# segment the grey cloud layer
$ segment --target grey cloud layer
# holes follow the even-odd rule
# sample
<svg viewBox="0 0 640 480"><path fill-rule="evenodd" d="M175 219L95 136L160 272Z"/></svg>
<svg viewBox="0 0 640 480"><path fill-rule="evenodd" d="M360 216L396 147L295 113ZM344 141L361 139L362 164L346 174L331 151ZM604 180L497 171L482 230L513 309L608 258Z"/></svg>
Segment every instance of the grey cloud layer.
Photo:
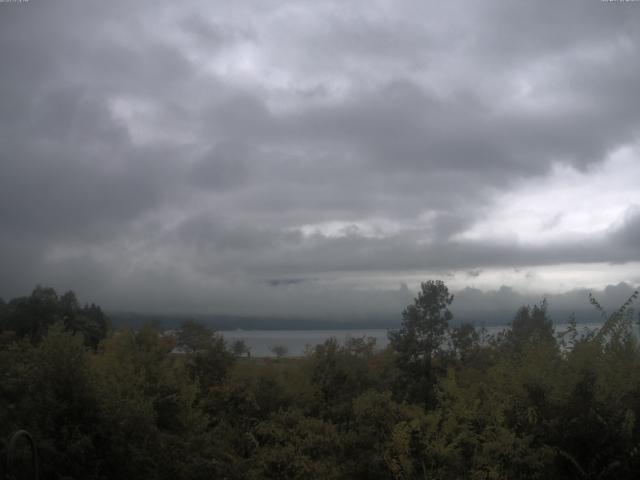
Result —
<svg viewBox="0 0 640 480"><path fill-rule="evenodd" d="M465 2L448 5L429 3L366 2L358 3L238 2L232 6L206 2L31 2L0 5L0 296L18 295L37 282L58 283L101 296L112 304L150 308L161 297L192 308L239 308L233 293L259 284L274 310L298 312L307 304L293 295L323 298L321 282L303 282L294 289L288 279L377 271L463 270L579 262L639 262L638 214L632 213L620 229L579 244L568 242L535 247L451 239L487 214L496 194L523 179L542 178L556 161L587 169L603 161L608 152L640 139L638 25L640 9L635 5L574 1L552 6L538 3ZM335 221L355 225L338 236L304 230L305 226ZM369 220L383 220L394 227L375 236L358 225Z"/></svg>

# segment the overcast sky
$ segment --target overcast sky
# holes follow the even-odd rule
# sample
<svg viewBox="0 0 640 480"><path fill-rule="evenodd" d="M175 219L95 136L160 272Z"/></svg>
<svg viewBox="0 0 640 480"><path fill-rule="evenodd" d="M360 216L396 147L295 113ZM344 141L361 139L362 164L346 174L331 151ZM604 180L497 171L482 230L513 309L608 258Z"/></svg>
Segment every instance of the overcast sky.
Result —
<svg viewBox="0 0 640 480"><path fill-rule="evenodd" d="M562 1L236 1L24 1L0 4L0 298L26 294L38 283L76 291L82 300L96 301L108 309L313 317L349 317L400 311L424 279L443 278L450 288L489 308L500 294L518 292L518 300L570 292L565 297L582 299L586 290L640 281L640 2Z"/></svg>

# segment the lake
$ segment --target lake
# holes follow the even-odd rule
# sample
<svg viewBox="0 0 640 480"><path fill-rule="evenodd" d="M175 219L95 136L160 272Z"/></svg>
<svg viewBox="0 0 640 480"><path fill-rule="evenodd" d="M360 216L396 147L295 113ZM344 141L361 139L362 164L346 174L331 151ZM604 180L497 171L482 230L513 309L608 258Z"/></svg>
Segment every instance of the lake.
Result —
<svg viewBox="0 0 640 480"><path fill-rule="evenodd" d="M359 337L366 336L376 338L376 346L382 348L388 344L386 329L364 329L362 330L245 330L219 331L229 343L238 340L244 340L247 346L251 348L251 355L260 357L275 356L271 351L271 347L278 345L286 347L288 351L287 356L299 356L303 354L307 345L313 347L332 337L336 338L341 342L350 337Z"/></svg>
<svg viewBox="0 0 640 480"><path fill-rule="evenodd" d="M334 337L343 343L347 338L368 336L376 339L377 348L383 348L388 344L387 329L344 329L342 330L235 330L219 331L229 343L238 340L244 340L247 346L251 348L251 355L261 357L269 357L276 356L270 351L273 346L283 346L288 350L287 356L299 356L303 355L307 346L313 347L322 343L329 338ZM488 334L495 334L506 329L506 325L485 327ZM602 325L598 323L578 324L579 332L586 328L597 328ZM556 333L566 330L568 325L564 323L555 325Z"/></svg>

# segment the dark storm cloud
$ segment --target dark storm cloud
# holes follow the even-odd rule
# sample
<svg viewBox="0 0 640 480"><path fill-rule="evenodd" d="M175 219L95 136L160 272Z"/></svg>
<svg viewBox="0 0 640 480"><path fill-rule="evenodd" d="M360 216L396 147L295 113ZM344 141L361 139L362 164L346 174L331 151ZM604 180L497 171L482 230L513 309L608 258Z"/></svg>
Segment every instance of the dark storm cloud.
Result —
<svg viewBox="0 0 640 480"><path fill-rule="evenodd" d="M337 295L330 312L368 298L351 289L324 295L322 282L300 281L323 273L337 278L360 272L468 271L470 277L486 268L604 262L640 261L637 211L628 215L625 224L586 241L566 240L531 247L511 241L463 240L455 236L490 214L497 192L508 191L523 180L543 179L555 164L569 164L586 171L602 163L611 151L638 141L640 129L638 30L640 7L592 2L535 3L375 4L244 2L232 5L203 2L31 2L0 5L0 293L5 296L23 293L25 286L46 281L73 284L74 279L116 306L125 304L145 308L162 296L186 307L241 309L234 293L254 285L277 312L294 312Z"/></svg>
<svg viewBox="0 0 640 480"><path fill-rule="evenodd" d="M248 174L248 165L251 161L252 154L247 145L227 142L212 147L194 167L191 173L193 184L204 188L221 189L231 189L236 188L242 184L247 178Z"/></svg>
<svg viewBox="0 0 640 480"><path fill-rule="evenodd" d="M255 40L254 35L252 30L242 25L227 25L218 23L214 20L207 19L196 13L186 14L180 23L181 27L191 36L194 44L203 45L209 48L218 49L241 40Z"/></svg>
<svg viewBox="0 0 640 480"><path fill-rule="evenodd" d="M566 242L541 246L528 246L509 243L448 241L444 242L422 243L419 239L405 234L384 238L370 238L356 231L340 237L328 237L318 234L302 239L297 235L284 236L257 230L227 231L222 238L230 237L233 241L222 244L232 250L244 250L249 242L269 254L249 257L234 258L233 265L242 265L247 271L263 274L271 273L288 274L299 272L317 272L432 271L461 270L469 268L545 266L550 264L611 262L620 263L640 261L637 218L606 237L588 241ZM209 260L205 255L194 260L201 265ZM219 262L220 258L213 254L210 260ZM205 237L216 239L214 235Z"/></svg>
<svg viewBox="0 0 640 480"><path fill-rule="evenodd" d="M611 248L621 252L622 255L635 256L640 256L640 208L636 207L628 211L623 224L617 229L613 231L612 236ZM618 261L625 261L623 258Z"/></svg>

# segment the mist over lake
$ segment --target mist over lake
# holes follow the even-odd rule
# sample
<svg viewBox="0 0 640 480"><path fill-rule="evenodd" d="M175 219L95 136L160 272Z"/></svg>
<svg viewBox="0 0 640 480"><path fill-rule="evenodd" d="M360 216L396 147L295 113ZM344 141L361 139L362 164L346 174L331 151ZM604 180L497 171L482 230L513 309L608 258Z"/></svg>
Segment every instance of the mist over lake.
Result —
<svg viewBox="0 0 640 480"><path fill-rule="evenodd" d="M243 340L250 349L251 355L258 357L273 357L277 355L270 349L276 346L284 346L287 351L286 356L300 356L312 351L314 347L333 337L342 343L349 338L371 337L376 339L376 348L383 349L388 345L388 329L339 329L335 330L222 330L217 332L229 343L238 340ZM494 335L509 328L509 325L493 325L484 327L487 335ZM584 323L578 325L578 331L583 333L586 329L593 330L602 327L602 322L595 323ZM566 331L569 326L566 322L554 325L556 334ZM640 333L639 327L635 325L634 330L636 334Z"/></svg>

